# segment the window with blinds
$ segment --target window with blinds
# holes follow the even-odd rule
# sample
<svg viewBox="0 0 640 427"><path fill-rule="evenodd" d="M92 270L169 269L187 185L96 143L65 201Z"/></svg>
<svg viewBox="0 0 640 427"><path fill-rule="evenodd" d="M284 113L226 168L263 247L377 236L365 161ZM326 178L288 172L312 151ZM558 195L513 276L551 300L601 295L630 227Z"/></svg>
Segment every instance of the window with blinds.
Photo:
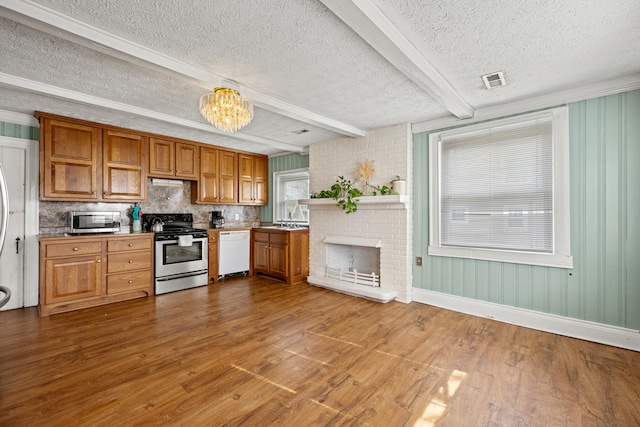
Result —
<svg viewBox="0 0 640 427"><path fill-rule="evenodd" d="M566 266L568 253L568 233L559 230L559 224L565 224L568 230L568 203L559 197L568 197L568 171L559 168L559 160L568 169L568 143L567 132L558 131L566 128L566 113L564 108L430 135L430 182L431 217L430 254L538 264Z"/></svg>

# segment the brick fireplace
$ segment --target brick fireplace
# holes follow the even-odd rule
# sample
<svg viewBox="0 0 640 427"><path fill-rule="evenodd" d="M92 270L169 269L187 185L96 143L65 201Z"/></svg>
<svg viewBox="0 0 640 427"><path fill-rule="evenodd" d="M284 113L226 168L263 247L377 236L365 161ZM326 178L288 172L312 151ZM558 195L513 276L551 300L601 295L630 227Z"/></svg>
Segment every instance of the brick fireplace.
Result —
<svg viewBox="0 0 640 427"><path fill-rule="evenodd" d="M317 199L309 203L310 215L310 270L309 283L383 302L393 299L404 302L411 302L412 268L412 205L410 196L370 196L361 198L357 212L347 215L330 199ZM410 153L413 146L409 124L403 124L368 132L362 138L340 138L310 145L310 178L311 192L330 188L340 174L355 183L355 172L359 165L366 160L375 160L376 171L369 185L387 185L397 175L407 179L407 194L411 194L412 167ZM368 246L355 244L359 241L379 241L379 287L364 285L355 286L339 285L332 286L326 278L327 265L336 262L327 258L327 244L334 245L336 238L343 240L347 246ZM351 253L343 256L352 257L363 249L351 249ZM344 269L352 268L347 259Z"/></svg>

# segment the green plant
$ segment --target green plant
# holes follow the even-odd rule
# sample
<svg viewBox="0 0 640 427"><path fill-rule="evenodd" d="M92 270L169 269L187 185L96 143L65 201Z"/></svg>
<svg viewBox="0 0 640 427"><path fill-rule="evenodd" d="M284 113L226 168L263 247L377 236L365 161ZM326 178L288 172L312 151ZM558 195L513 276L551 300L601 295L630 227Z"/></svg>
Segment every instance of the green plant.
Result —
<svg viewBox="0 0 640 427"><path fill-rule="evenodd" d="M332 198L337 201L337 205L344 210L346 214L352 213L357 211L358 197L362 195L362 192L357 188L355 188L350 180L346 180L343 176L339 176L335 183L332 185L330 190L323 190L319 192L318 197L323 198Z"/></svg>

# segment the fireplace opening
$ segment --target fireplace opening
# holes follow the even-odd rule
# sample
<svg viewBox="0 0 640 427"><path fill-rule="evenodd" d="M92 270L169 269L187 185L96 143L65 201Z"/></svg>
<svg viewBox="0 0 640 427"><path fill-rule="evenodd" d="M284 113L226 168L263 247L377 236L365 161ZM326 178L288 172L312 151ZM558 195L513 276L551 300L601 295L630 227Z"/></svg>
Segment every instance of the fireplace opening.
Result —
<svg viewBox="0 0 640 427"><path fill-rule="evenodd" d="M380 287L380 251L379 247L356 246L352 245L334 244L326 244L326 255L325 276L331 278L360 285Z"/></svg>

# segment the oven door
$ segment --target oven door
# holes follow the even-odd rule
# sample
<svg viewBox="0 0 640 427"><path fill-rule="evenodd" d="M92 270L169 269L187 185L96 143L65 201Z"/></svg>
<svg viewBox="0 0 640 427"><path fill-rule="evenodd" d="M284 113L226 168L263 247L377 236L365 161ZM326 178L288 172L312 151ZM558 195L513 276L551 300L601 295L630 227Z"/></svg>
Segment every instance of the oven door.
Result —
<svg viewBox="0 0 640 427"><path fill-rule="evenodd" d="M155 262L156 278L195 272L208 269L207 242L207 238L194 238L191 246L179 246L178 239L170 240L156 241L155 254Z"/></svg>

